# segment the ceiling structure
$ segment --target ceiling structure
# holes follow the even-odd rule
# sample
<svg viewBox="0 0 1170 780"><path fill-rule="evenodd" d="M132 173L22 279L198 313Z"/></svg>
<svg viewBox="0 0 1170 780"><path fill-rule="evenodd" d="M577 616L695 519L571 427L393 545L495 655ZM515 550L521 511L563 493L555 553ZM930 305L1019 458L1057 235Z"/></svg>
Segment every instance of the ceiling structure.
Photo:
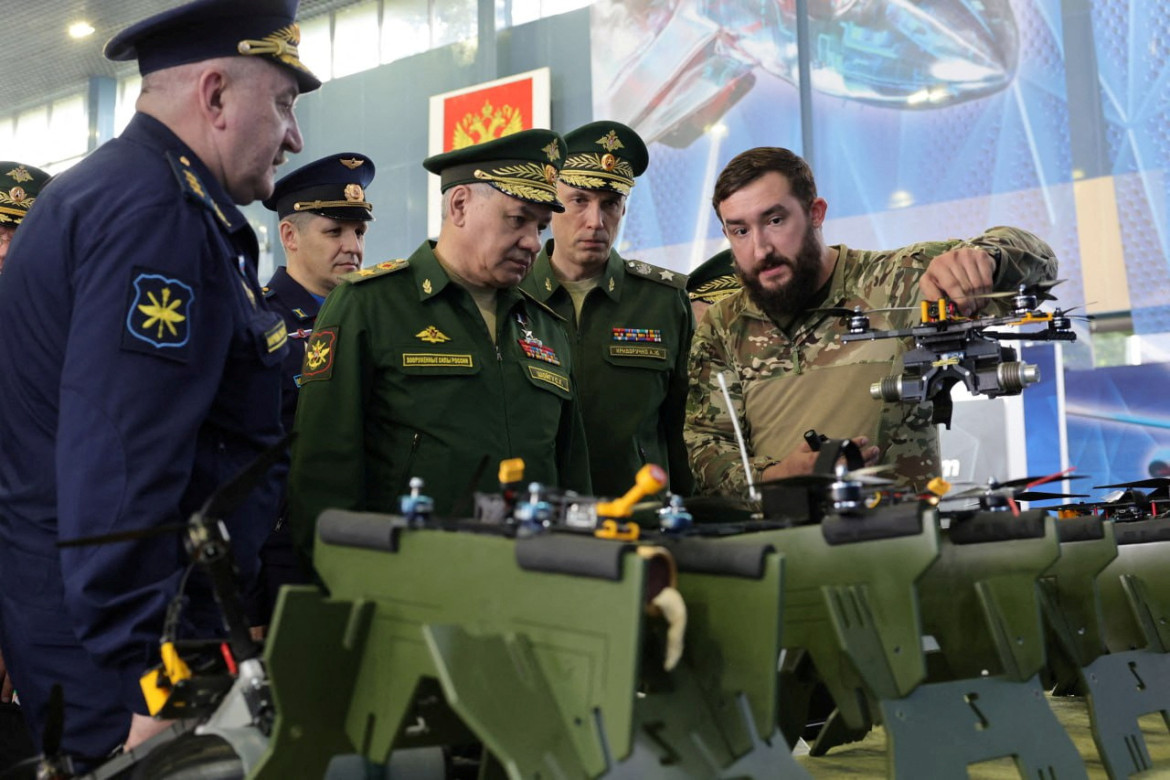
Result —
<svg viewBox="0 0 1170 780"><path fill-rule="evenodd" d="M0 116L6 116L83 88L91 76L119 76L134 71L134 63L113 63L102 57L102 49L106 41L125 27L158 12L181 5L186 0L0 0L2 26L0 36ZM309 18L352 4L358 0L301 0L299 18ZM81 20L86 21L96 29L93 34L81 40L72 40L67 33L69 25ZM250 0L235 0L244 4Z"/></svg>

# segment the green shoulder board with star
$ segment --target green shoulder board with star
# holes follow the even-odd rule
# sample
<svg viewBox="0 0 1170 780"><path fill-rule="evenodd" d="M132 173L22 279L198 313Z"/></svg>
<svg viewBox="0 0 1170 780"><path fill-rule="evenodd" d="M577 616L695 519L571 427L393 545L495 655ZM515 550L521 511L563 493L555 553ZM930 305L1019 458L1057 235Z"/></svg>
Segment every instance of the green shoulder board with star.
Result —
<svg viewBox="0 0 1170 780"><path fill-rule="evenodd" d="M637 260L624 260L627 272L635 276L652 280L677 289L685 289L688 276L685 274L656 266Z"/></svg>

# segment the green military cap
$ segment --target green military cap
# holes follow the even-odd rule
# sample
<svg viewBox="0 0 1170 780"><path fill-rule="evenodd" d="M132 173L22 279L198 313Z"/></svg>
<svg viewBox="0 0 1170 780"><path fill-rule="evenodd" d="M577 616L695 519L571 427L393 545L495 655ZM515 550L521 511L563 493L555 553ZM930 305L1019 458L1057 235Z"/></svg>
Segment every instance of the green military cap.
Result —
<svg viewBox="0 0 1170 780"><path fill-rule="evenodd" d="M0 225L19 225L50 178L49 174L42 170L33 166L13 161L0 162Z"/></svg>
<svg viewBox="0 0 1170 780"><path fill-rule="evenodd" d="M583 189L609 189L627 196L635 183L635 178L644 172L649 162L648 151L640 136L631 128L621 123L609 121L596 121L565 134L567 150L565 162L561 170L560 180L568 185Z"/></svg>
<svg viewBox="0 0 1170 780"><path fill-rule="evenodd" d="M428 171L440 175L442 192L459 184L485 182L507 195L524 201L551 207L554 211L563 212L565 207L557 200L555 187L558 173L565 158L565 143L561 136L551 130L531 129L504 136L500 138L429 157L422 163Z"/></svg>
<svg viewBox="0 0 1170 780"><path fill-rule="evenodd" d="M687 290L690 299L713 304L739 290L741 285L734 271L734 262L731 250L727 249L717 253L692 271L688 277Z"/></svg>

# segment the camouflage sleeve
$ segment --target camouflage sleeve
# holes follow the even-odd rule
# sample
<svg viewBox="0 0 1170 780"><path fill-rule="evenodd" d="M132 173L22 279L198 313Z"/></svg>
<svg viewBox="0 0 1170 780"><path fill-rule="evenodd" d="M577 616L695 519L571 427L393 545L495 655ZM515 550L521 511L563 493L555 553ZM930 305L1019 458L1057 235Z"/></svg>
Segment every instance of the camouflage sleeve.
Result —
<svg viewBox="0 0 1170 780"><path fill-rule="evenodd" d="M1011 290L1022 284L1028 285L1041 281L1051 281L1056 279L1058 264L1054 251L1044 240L1022 229L1006 226L999 226L988 229L980 236L970 239L967 244L983 249L996 258L997 264L994 287L998 291Z"/></svg>
<svg viewBox="0 0 1170 780"><path fill-rule="evenodd" d="M717 378L720 372L724 372L731 400L732 412L739 419L745 438L751 440L743 413L743 392L739 374L729 358L724 336L718 325L716 311L712 308L703 318L695 331L690 352L689 383L684 434L697 495L719 495L741 498L748 495L748 485L731 418ZM758 479L761 472L776 460L764 458L750 458L754 481Z"/></svg>

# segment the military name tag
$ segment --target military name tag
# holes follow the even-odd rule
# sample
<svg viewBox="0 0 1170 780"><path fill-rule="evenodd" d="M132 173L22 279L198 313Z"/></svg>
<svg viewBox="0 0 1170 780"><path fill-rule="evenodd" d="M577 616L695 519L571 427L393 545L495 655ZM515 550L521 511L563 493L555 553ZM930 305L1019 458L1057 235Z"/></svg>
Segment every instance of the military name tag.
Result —
<svg viewBox="0 0 1170 780"><path fill-rule="evenodd" d="M436 367L473 368L473 356L469 354L416 353L402 353L402 367Z"/></svg>
<svg viewBox="0 0 1170 780"><path fill-rule="evenodd" d="M666 347L662 347L646 345L610 345L610 356L619 357L652 358L653 359L665 360L669 357Z"/></svg>
<svg viewBox="0 0 1170 780"><path fill-rule="evenodd" d="M555 372L533 366L528 366L528 370L531 377L536 380L550 384L560 389L565 392L570 392L570 386L568 377Z"/></svg>

